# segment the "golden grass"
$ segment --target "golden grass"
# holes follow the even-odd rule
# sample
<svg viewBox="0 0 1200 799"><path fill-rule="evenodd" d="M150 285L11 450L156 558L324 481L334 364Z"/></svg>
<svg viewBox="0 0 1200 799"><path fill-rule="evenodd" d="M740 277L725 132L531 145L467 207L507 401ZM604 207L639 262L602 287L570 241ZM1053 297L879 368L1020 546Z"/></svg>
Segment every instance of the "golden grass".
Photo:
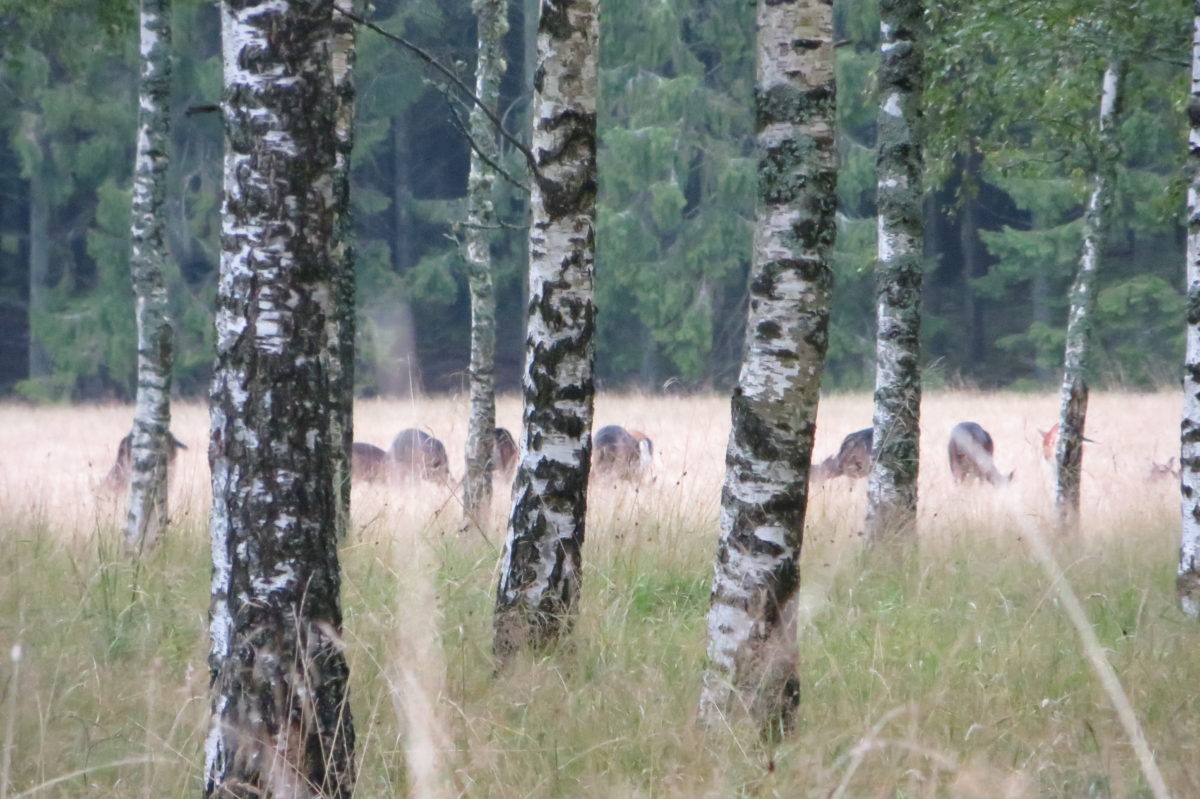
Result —
<svg viewBox="0 0 1200 799"><path fill-rule="evenodd" d="M358 795L561 796L1127 796L1146 790L1136 760L1051 588L1027 553L1024 536L1052 521L1050 474L1040 458L1040 434L1054 421L1058 402L1052 396L948 393L927 396L923 409L920 548L912 564L861 554L865 483L838 478L814 488L803 556L802 717L796 736L778 747L698 731L692 723L703 654L703 630L728 427L728 398L600 397L595 425L618 423L648 432L656 443L656 478L639 484L599 482L591 493L582 613L570 645L550 656L525 658L497 676L490 657L490 611L508 496L499 486L491 517L464 533L453 487L362 485L353 490L355 532L343 551L345 623L361 764ZM196 796L206 715L207 509L207 412L197 404L176 405L174 433L189 446L176 463L172 491L174 525L161 549L137 567L123 561L116 532L126 499L101 485L132 415L128 407L48 408L0 405L0 654L23 645L20 673L0 662L0 699L15 708L9 796ZM1200 795L1193 742L1200 734L1198 633L1175 612L1171 593L1179 515L1177 485L1146 482L1151 459L1164 461L1178 450L1178 397L1162 394L1100 394L1091 401L1084 469L1082 533L1054 546L1177 796ZM386 447L399 429L419 426L446 442L454 476L462 477L466 400L361 401L356 408L356 439ZM973 419L993 433L999 470L1017 472L1010 487L953 486L944 450L951 426ZM870 397L855 395L823 399L815 454L832 454L843 436L870 424ZM518 430L519 401L500 402L498 424Z"/></svg>

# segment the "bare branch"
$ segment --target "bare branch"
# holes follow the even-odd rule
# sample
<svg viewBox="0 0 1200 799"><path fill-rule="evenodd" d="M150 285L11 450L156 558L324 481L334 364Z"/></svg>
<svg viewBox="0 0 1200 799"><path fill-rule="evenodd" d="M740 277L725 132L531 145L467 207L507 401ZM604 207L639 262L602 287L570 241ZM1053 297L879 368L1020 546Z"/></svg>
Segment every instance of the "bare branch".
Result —
<svg viewBox="0 0 1200 799"><path fill-rule="evenodd" d="M530 187L512 176L494 160L484 153L469 131L466 125L450 102L451 97L447 96L447 105L452 125L466 140L472 149L484 162L512 185L527 194L530 192Z"/></svg>
<svg viewBox="0 0 1200 799"><path fill-rule="evenodd" d="M535 175L538 171L535 158L532 151L506 130L501 121L474 93L472 89L466 85L449 69L436 60L432 55L417 45L342 7L335 5L335 9L344 16L353 21L400 45L447 79L469 99L470 103L481 110L503 138L524 155L528 167Z"/></svg>

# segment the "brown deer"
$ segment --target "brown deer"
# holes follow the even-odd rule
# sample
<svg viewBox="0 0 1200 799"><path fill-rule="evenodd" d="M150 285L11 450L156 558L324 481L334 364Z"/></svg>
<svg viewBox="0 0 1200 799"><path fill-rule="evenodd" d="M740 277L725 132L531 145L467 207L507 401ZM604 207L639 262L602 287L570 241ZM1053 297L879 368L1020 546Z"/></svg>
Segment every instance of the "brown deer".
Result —
<svg viewBox="0 0 1200 799"><path fill-rule="evenodd" d="M494 431L493 456L492 457L495 474L502 476L511 476L515 471L518 454L518 449L513 437L508 430L502 427L496 427Z"/></svg>
<svg viewBox="0 0 1200 799"><path fill-rule="evenodd" d="M632 432L618 425L607 425L593 435L593 470L598 474L610 474L625 479L636 479L649 472L652 463L653 443L645 434L637 431Z"/></svg>
<svg viewBox="0 0 1200 799"><path fill-rule="evenodd" d="M406 429L398 433L393 442L390 451L393 466L398 477L404 481L415 478L447 483L450 478L447 453L442 442L434 437L417 429Z"/></svg>
<svg viewBox="0 0 1200 799"><path fill-rule="evenodd" d="M842 476L857 479L867 476L870 470L873 429L867 428L847 435L843 440L837 454L827 458L812 469L812 480L819 481Z"/></svg>
<svg viewBox="0 0 1200 799"><path fill-rule="evenodd" d="M1013 479L1014 471L1005 476L997 470L993 462L994 446L992 438L986 430L975 422L962 422L954 427L950 435L948 450L951 471L956 482L962 483L970 479L989 482L994 485L1004 485Z"/></svg>
<svg viewBox="0 0 1200 799"><path fill-rule="evenodd" d="M1047 431L1038 431L1042 436L1042 448L1043 458L1047 461L1051 461L1055 460L1057 443L1060 429L1060 423L1056 423ZM1091 439L1086 437L1082 437L1083 442L1096 443Z"/></svg>
<svg viewBox="0 0 1200 799"><path fill-rule="evenodd" d="M117 490L128 486L132 472L132 447L133 433L129 432L119 443L116 460L106 477L104 483L109 489ZM172 465L176 458L178 449L187 449L187 446L170 434L171 445L168 456L168 466Z"/></svg>
<svg viewBox="0 0 1200 799"><path fill-rule="evenodd" d="M353 442L351 456L351 475L352 481L374 482L387 480L392 472L392 462L387 452L381 448L365 442Z"/></svg>

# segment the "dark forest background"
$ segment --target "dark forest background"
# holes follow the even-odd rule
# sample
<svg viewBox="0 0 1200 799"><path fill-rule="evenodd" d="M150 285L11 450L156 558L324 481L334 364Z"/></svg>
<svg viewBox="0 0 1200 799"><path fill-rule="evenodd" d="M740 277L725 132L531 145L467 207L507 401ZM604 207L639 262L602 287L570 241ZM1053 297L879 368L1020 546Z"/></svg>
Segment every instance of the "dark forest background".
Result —
<svg viewBox="0 0 1200 799"><path fill-rule="evenodd" d="M1126 71L1115 211L1105 235L1096 321L1096 375L1116 385L1144 388L1175 381L1182 361L1187 67L1192 4L1180 1L1016 3L984 0L940 3L928 16L926 266L923 339L926 385L1032 388L1055 385L1061 364L1068 291L1080 250L1082 209L1095 160L1100 81L1106 57L1119 57ZM753 4L726 0L606 0L602 13L599 219L597 235L598 373L603 388L726 389L736 377L742 341L753 214ZM0 395L38 400L130 399L134 392L135 334L129 271L129 194L136 120L136 28L132 2L60 0L32 4L0 0L0 347ZM359 35L357 134L352 185L358 255L358 392L363 395L460 390L465 383L469 317L458 223L464 216L469 147L461 131L465 104L398 46L365 29ZM198 110L221 99L220 26L216 3L176 0L169 219L170 287L177 335L175 385L181 395L203 395L211 367L211 313L219 256L222 131L218 114ZM835 6L838 39L841 209L827 387L853 390L873 384L874 132L878 23L874 1L839 0ZM499 332L497 378L502 390L516 387L523 357L526 204L521 190L501 180L501 228L494 237ZM420 45L472 84L475 35L470 3L378 0L370 18ZM512 0L500 114L510 129L526 137L536 1ZM502 161L521 180L520 158L508 147Z"/></svg>

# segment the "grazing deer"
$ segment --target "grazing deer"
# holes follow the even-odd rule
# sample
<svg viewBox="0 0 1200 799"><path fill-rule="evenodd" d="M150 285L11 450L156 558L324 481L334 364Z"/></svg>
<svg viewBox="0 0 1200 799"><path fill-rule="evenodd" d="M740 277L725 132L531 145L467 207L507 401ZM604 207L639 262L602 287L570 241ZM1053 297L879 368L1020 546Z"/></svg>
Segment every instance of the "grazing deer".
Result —
<svg viewBox="0 0 1200 799"><path fill-rule="evenodd" d="M351 456L351 475L352 481L360 481L373 482L387 480L391 474L391 459L386 451L369 443L359 442L353 442Z"/></svg>
<svg viewBox="0 0 1200 799"><path fill-rule="evenodd" d="M406 429L398 433L392 444L390 452L392 463L398 477L405 480L416 478L448 483L450 477L447 453L441 441L422 431L414 429Z"/></svg>
<svg viewBox="0 0 1200 799"><path fill-rule="evenodd" d="M653 442L643 433L633 433L618 425L610 425L602 428L593 435L593 468L597 474L610 474L626 479L636 479L649 471L652 464Z"/></svg>
<svg viewBox="0 0 1200 799"><path fill-rule="evenodd" d="M128 486L132 472L132 447L133 433L129 432L119 443L116 460L105 479L105 485L113 491ZM168 456L168 466L172 465L176 458L178 449L187 449L187 446L170 434L171 445Z"/></svg>
<svg viewBox="0 0 1200 799"><path fill-rule="evenodd" d="M1014 471L1005 476L997 470L993 462L994 445L991 437L985 429L973 422L962 422L955 426L951 432L948 448L951 471L956 482L962 483L969 479L985 480L994 485L1002 485L1011 481Z"/></svg>
<svg viewBox="0 0 1200 799"><path fill-rule="evenodd" d="M1180 476L1180 471L1176 464L1176 460L1173 455L1166 463L1161 464L1151 460L1149 471L1146 477L1147 482L1162 482L1172 480L1178 480Z"/></svg>
<svg viewBox="0 0 1200 799"><path fill-rule="evenodd" d="M1056 423L1047 431L1038 431L1042 436L1042 448L1043 458L1047 461L1051 461L1055 460L1057 443L1060 429L1060 423ZM1082 437L1082 441L1090 443L1096 443L1091 439L1086 437Z"/></svg>
<svg viewBox="0 0 1200 799"><path fill-rule="evenodd" d="M494 438L492 459L495 474L503 476L511 476L515 471L518 454L518 449L512 435L504 427L496 427L494 431Z"/></svg>
<svg viewBox="0 0 1200 799"><path fill-rule="evenodd" d="M837 454L827 458L812 469L812 479L818 481L842 476L857 479L867 476L870 470L873 429L867 428L847 435L843 440Z"/></svg>

